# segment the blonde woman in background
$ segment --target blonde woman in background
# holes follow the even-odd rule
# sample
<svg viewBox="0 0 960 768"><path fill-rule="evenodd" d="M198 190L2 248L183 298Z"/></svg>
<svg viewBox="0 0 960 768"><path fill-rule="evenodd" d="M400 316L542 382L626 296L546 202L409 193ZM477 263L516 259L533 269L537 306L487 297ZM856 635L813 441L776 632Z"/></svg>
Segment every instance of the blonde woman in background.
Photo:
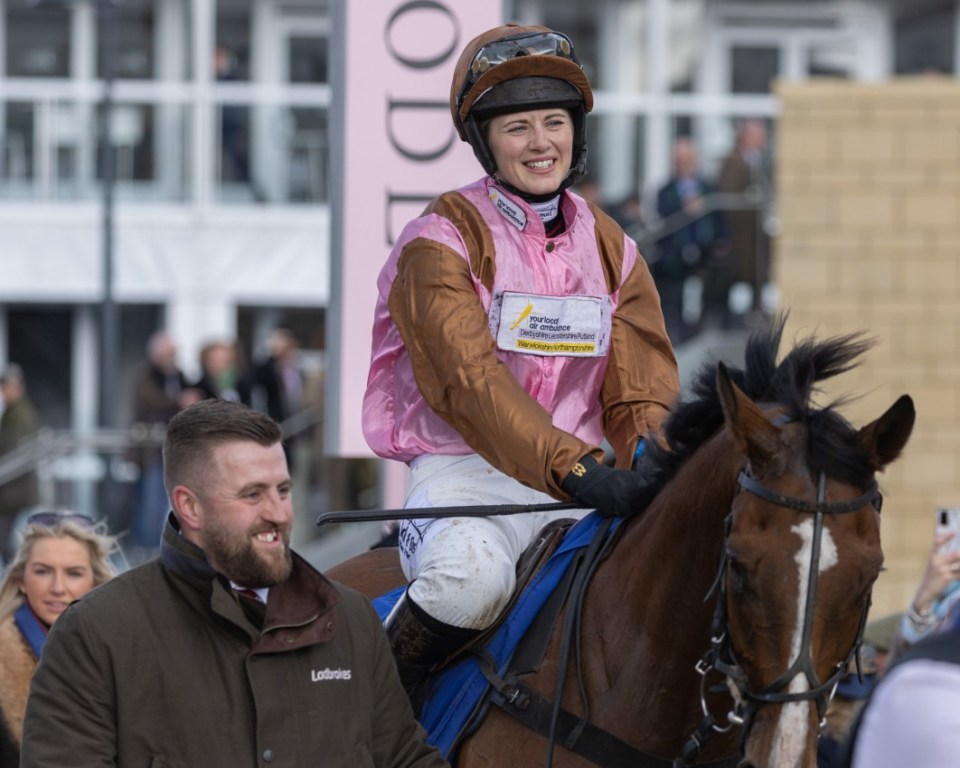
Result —
<svg viewBox="0 0 960 768"><path fill-rule="evenodd" d="M70 512L37 512L27 518L19 547L0 584L0 765L18 765L25 710L31 678L50 627L68 605L111 577L114 572L109 558L115 543L90 517Z"/></svg>

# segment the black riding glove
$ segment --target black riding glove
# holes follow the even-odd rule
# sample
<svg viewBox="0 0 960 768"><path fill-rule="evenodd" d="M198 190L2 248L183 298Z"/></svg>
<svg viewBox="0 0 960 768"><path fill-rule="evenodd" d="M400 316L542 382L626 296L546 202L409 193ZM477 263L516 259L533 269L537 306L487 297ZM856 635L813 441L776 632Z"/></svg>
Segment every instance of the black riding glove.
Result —
<svg viewBox="0 0 960 768"><path fill-rule="evenodd" d="M652 499L652 488L643 475L635 471L613 468L597 462L595 458L588 454L580 459L562 483L562 488L572 496L576 502L586 507L595 508L602 517L622 516L630 517L643 511Z"/></svg>

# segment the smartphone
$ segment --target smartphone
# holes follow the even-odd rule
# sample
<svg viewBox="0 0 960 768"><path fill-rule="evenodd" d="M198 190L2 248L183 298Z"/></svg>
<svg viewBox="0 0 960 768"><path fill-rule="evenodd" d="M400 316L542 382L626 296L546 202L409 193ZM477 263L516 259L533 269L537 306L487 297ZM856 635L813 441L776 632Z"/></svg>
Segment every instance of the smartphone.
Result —
<svg viewBox="0 0 960 768"><path fill-rule="evenodd" d="M943 545L939 552L952 552L960 550L960 508L939 507L936 511L936 516L935 533L937 536L950 531L954 532L955 536Z"/></svg>

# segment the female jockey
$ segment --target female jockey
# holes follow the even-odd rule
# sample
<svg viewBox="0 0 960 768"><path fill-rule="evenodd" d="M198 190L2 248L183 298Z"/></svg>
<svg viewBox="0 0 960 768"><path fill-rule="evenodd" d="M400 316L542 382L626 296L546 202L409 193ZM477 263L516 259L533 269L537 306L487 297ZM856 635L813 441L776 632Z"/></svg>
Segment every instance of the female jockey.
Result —
<svg viewBox="0 0 960 768"><path fill-rule="evenodd" d="M462 140L469 142L486 175L473 183L440 196L405 227L379 277L371 365L363 409L363 429L369 445L380 456L406 462L411 469L406 508L486 504L533 504L572 500L604 515L630 515L648 502L642 477L630 469L679 390L679 377L654 283L636 245L609 216L568 189L586 171L586 116L594 104L591 88L568 37L544 27L507 25L484 32L467 45L457 63L450 94L452 119ZM494 622L515 588L515 562L545 524L570 511L494 517L404 521L400 529L401 562L410 586L385 623L408 692L437 662ZM604 464L603 437L615 451L617 469Z"/></svg>

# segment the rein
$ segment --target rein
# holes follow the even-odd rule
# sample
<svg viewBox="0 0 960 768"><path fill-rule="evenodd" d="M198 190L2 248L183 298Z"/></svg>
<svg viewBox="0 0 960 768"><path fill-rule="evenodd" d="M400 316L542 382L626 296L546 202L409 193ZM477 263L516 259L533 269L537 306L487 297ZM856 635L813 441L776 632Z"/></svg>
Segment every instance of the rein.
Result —
<svg viewBox="0 0 960 768"><path fill-rule="evenodd" d="M701 683L701 705L704 715L704 722L685 747L682 766L694 765L686 761L697 754L710 732L724 732L734 725L742 725L744 742L758 710L765 704L816 701L821 728L825 719L827 706L838 682L846 674L851 660L856 657L859 670L859 654L870 604L870 593L865 599L855 641L846 658L837 664L832 675L825 682L820 682L813 664L811 645L814 605L818 585L820 552L825 514L847 514L872 503L878 511L883 501L875 479L861 496L845 502L826 502L826 472L820 471L816 502L785 496L770 489L744 471L738 477L739 488L775 505L814 515L814 530L801 644L797 657L783 674L759 691L752 690L729 639L725 576L730 557L724 548L716 580L708 595L718 592L712 628L711 647L696 667L704 681L709 671L717 671L725 677L735 700L735 709L726 715L730 725L720 727L710 714L705 698L705 684ZM803 674L810 687L807 691L792 693L782 691L798 674ZM732 521L732 510L725 522L725 539L729 537Z"/></svg>
<svg viewBox="0 0 960 768"><path fill-rule="evenodd" d="M491 687L490 702L515 719L547 739L546 768L552 768L555 743L603 768L675 768L679 763L645 753L590 722L590 712L581 671L580 621L587 588L597 568L615 546L624 530L622 525L611 533L612 519L607 519L598 529L591 543L579 557L574 569L567 574L568 584L557 589L549 611L540 613L538 624L543 631L528 630L503 676L497 673L495 662L485 651L477 654L480 668ZM521 682L518 676L537 668L544 655L558 615L566 604L566 610L553 699L548 699ZM574 651L576 676L583 714L576 715L561 707L562 694L565 687L571 650ZM742 761L739 754L700 764L702 768L734 768ZM484 707L478 713L481 717L487 713Z"/></svg>

